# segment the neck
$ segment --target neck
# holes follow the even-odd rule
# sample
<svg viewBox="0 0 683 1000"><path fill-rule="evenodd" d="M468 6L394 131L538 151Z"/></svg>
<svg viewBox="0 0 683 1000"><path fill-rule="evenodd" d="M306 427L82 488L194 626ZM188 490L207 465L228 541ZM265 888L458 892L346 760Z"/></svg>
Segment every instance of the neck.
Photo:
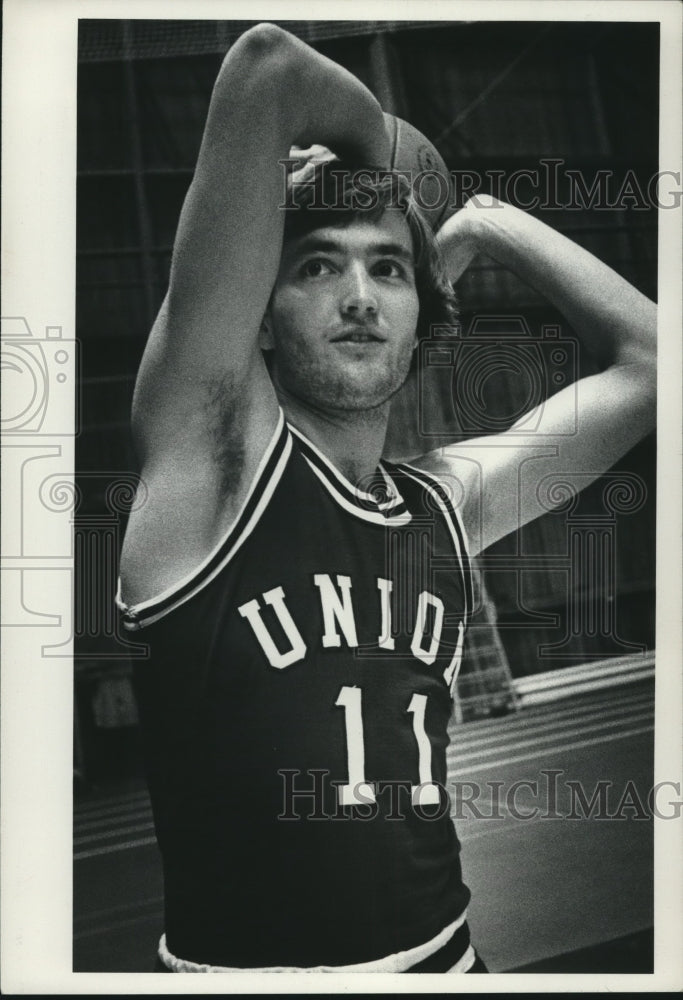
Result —
<svg viewBox="0 0 683 1000"><path fill-rule="evenodd" d="M389 402L370 410L354 411L336 411L318 410L285 393L279 392L279 398L287 420L317 446L340 472L354 485L375 472L383 452L389 413Z"/></svg>

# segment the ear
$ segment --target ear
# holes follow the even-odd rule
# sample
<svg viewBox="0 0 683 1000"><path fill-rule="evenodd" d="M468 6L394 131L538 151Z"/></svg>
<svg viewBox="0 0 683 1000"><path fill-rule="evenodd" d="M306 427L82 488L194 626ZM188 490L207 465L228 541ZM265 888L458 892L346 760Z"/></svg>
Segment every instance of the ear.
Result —
<svg viewBox="0 0 683 1000"><path fill-rule="evenodd" d="M258 337L258 344L261 350L274 350L275 345L272 334L272 324L269 307L265 313L261 322Z"/></svg>

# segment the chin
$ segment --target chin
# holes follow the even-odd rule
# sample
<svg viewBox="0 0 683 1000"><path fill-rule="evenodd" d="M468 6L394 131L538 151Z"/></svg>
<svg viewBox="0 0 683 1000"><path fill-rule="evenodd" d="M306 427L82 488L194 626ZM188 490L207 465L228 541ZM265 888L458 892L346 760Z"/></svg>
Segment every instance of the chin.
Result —
<svg viewBox="0 0 683 1000"><path fill-rule="evenodd" d="M379 382L360 384L352 379L346 384L337 384L334 388L330 386L330 391L325 398L329 407L350 412L357 412L377 409L390 402L405 382L406 378L390 380L386 378Z"/></svg>
<svg viewBox="0 0 683 1000"><path fill-rule="evenodd" d="M408 357L406 364L388 370L385 364L374 371L368 363L332 370L328 367L303 367L296 370L279 370L276 385L290 395L321 410L332 410L350 413L375 410L388 403L404 384L409 374L410 362Z"/></svg>

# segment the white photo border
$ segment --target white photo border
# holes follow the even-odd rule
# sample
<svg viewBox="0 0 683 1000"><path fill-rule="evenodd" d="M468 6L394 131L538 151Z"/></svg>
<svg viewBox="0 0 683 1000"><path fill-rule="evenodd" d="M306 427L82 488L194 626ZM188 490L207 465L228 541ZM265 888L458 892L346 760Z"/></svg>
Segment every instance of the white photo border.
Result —
<svg viewBox="0 0 683 1000"><path fill-rule="evenodd" d="M212 19L359 19L468 20L660 21L661 31L660 158L662 169L681 170L681 7L676 0L588 0L401 0L348 0L343 4L314 0L296 3L274 0L5 0L3 32L2 261L3 317L25 317L34 333L42 337L48 328L67 345L66 385L75 385L75 361L67 346L75 337L75 253L77 35L79 18ZM72 973L72 771L73 665L68 645L60 658L42 658L40 629L8 628L3 634L1 795L2 799L2 988L6 994L211 993L363 992L442 992L464 988L439 976L352 976L236 974L232 977L160 977L153 974ZM658 450L657 648L655 780L680 780L681 686L681 633L681 210L659 211L660 376ZM493 975L469 978L467 992L677 991L683 984L680 942L683 937L681 822L655 820L655 974L646 975ZM51 570L32 586L32 601L71 622L71 522L64 516L61 531L50 536ZM22 519L40 515L21 506L20 489L3 475L3 602L18 600L10 572L42 552L15 553L14 538ZM57 458L63 478L73 478L74 438L63 430L73 419L73 394L51 403L50 417L37 446Z"/></svg>

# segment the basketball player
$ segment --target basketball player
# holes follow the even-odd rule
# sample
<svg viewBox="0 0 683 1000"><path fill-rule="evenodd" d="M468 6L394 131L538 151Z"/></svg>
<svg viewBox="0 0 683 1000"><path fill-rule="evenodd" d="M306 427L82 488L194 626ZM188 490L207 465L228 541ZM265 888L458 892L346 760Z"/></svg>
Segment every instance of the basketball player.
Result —
<svg viewBox="0 0 683 1000"><path fill-rule="evenodd" d="M472 599L465 538L475 552L540 514L535 485L550 472L599 476L653 426L655 307L609 268L532 217L490 198L471 202L441 226L434 241L420 212L396 177L314 168L315 183L304 183L313 153L303 153L285 199L282 165L293 149L326 148L348 162L388 167L390 145L380 105L357 79L279 28L266 25L247 31L230 50L215 85L195 174L180 217L166 299L149 338L135 392L133 420L147 498L130 518L122 556L120 603L127 626L141 629L151 653L136 675L165 884L165 933L158 948L163 971L486 971L468 940L467 901L446 794L447 724ZM578 414L573 391L558 392L541 408L539 429L554 448L521 467L527 438L502 436L460 456L445 448L402 466L381 462L391 399L407 378L420 334L453 315L451 285L480 251L510 268L555 303L604 364L601 373L578 383ZM562 435L578 416L579 434Z"/></svg>

